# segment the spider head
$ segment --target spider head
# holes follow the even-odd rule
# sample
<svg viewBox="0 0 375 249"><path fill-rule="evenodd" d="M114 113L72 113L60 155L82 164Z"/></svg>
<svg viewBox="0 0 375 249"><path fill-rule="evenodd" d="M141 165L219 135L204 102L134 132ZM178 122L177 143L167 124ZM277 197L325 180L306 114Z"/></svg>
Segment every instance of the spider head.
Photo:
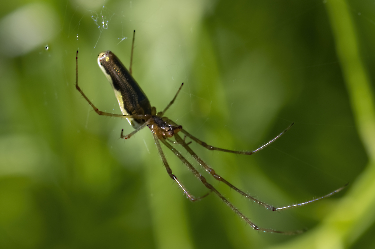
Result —
<svg viewBox="0 0 375 249"><path fill-rule="evenodd" d="M180 126L177 126L169 125L165 127L161 127L163 137L165 138L169 137L173 137L175 133L176 135L177 131L178 133L182 128L181 124Z"/></svg>
<svg viewBox="0 0 375 249"><path fill-rule="evenodd" d="M149 122L148 126L152 132L158 136L159 138L163 138L163 139L172 137L183 128L182 127L181 125L177 126L178 125L173 125L165 121L161 118L157 116L153 116L152 119L153 120Z"/></svg>

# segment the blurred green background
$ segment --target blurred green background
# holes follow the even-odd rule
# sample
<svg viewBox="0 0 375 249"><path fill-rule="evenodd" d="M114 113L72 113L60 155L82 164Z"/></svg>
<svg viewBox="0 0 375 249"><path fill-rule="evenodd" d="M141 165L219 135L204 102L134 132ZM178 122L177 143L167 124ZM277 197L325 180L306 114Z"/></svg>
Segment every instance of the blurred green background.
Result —
<svg viewBox="0 0 375 249"><path fill-rule="evenodd" d="M375 5L368 0L346 1L340 0L310 1L186 1L159 0L151 1L25 1L0 2L0 248L301 248L374 248L375 184L374 145L375 141L373 89L375 42ZM128 134L132 129L125 120L98 116L75 89L75 52L79 48L79 77L81 88L102 111L121 113L112 90L97 65L96 58L102 50L112 50L128 67L133 29L137 30L132 74L148 96L152 104L161 111L171 99L181 83L185 84L176 102L167 112L167 116L207 143L234 150L253 150L276 135L294 121L294 127L278 141L259 153L249 157L209 151L196 145L191 147L225 179L262 200L276 206L283 206L309 200L350 183L344 191L332 197L301 208L275 213L263 209L205 175L224 195L259 226L287 231L307 228L308 232L297 236L258 233L250 228L213 194L197 203L189 202L165 171L149 131L145 129L127 141L119 139L121 128ZM173 171L195 196L203 195L207 191L173 154L164 150Z"/></svg>

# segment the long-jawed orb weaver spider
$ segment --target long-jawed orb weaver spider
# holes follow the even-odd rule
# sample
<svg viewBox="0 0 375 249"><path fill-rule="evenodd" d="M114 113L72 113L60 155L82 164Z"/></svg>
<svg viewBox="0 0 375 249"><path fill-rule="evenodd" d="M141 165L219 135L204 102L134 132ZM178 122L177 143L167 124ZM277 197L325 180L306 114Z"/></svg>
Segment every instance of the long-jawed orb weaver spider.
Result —
<svg viewBox="0 0 375 249"><path fill-rule="evenodd" d="M276 233L288 235L294 235L304 232L304 230L288 231L281 231L260 227L255 224L230 202L197 171L178 150L174 148L173 144L180 145L211 175L217 180L225 184L243 196L271 211L280 211L296 207L300 207L333 195L343 189L346 185L326 195L301 203L280 207L273 206L261 201L239 189L227 181L219 175L200 158L189 146L190 142L186 143L185 138L187 137L207 149L238 154L251 155L263 149L274 142L284 134L292 127L293 123L278 135L258 148L252 151L234 151L211 146L195 137L171 120L164 116L169 107L173 104L183 85L183 82L172 100L162 112L156 112L156 108L151 106L147 97L132 76L132 65L135 35L135 29L133 34L129 72L123 65L117 57L110 51L100 53L98 57L98 64L113 88L121 110L122 114L114 114L101 111L91 102L78 85L78 49L76 56L76 88L91 106L97 114L105 116L126 118L135 130L128 135L124 135L122 129L121 134L121 138L128 139L136 133L147 126L151 131L159 154L169 176L177 183L189 200L196 201L206 197L209 193L213 192L242 219L255 230L270 233ZM160 142L173 152L203 184L210 191L205 195L195 199L172 172L161 147ZM184 140L178 133L180 132L184 134ZM173 136L175 141L171 140Z"/></svg>

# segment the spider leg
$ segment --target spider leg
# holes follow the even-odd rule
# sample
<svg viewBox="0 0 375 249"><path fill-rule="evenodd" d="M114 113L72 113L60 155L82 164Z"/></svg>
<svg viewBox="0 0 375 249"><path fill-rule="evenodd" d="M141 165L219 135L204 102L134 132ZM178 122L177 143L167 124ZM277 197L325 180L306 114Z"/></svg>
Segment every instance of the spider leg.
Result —
<svg viewBox="0 0 375 249"><path fill-rule="evenodd" d="M124 116L119 114L114 114L100 111L88 98L81 89L78 84L78 51L77 49L76 56L76 88L90 105L94 110L97 114L106 116L119 117Z"/></svg>
<svg viewBox="0 0 375 249"><path fill-rule="evenodd" d="M167 138L165 139L169 141L168 142L172 143L173 144L180 144L178 143L177 142L172 140L173 139Z"/></svg>
<svg viewBox="0 0 375 249"><path fill-rule="evenodd" d="M281 231L259 227L255 224L241 212L230 202L215 188L209 183L207 181L192 165L192 164L187 161L181 154L166 141L165 140L161 140L161 142L179 158L189 169L194 175L197 178L203 183L205 187L209 189L212 193L213 192L228 206L241 218L253 229L261 232L276 233L287 235L292 235L299 234L304 232L304 230L290 231ZM190 149L190 148L186 146L186 143L181 140L183 139L176 134L174 135L179 138L177 138L177 142L182 142L181 144L185 144L186 147ZM156 135L155 134L154 137L156 141L157 139ZM165 159L166 158L164 158L163 163ZM161 150L160 148L159 151Z"/></svg>
<svg viewBox="0 0 375 249"><path fill-rule="evenodd" d="M149 118L149 119L136 129L130 133L126 135L123 135L123 130L122 128L120 138L124 139L128 139L136 133L142 129L149 124L149 120L152 118Z"/></svg>
<svg viewBox="0 0 375 249"><path fill-rule="evenodd" d="M182 83L177 92L172 100L163 111L164 112L162 112L157 115L161 117L164 116L165 113L174 102L178 95L184 83Z"/></svg>
<svg viewBox="0 0 375 249"><path fill-rule="evenodd" d="M277 136L270 140L269 141L258 148L252 151L238 151L230 150L212 146L204 142L187 132L187 131L183 129L180 131L186 135L186 136L195 141L195 142L209 150L215 150L219 151L232 153L237 154L251 155L263 149L268 146L272 143L274 142L288 131L294 124L293 122L291 125L290 125L279 134ZM173 121L169 120L169 122L174 123Z"/></svg>
<svg viewBox="0 0 375 249"><path fill-rule="evenodd" d="M177 142L170 139L171 138L166 138L170 143L175 144L181 144ZM192 141L188 141L190 142L186 143L186 136L184 136L184 140L187 146L188 145L192 143Z"/></svg>
<svg viewBox="0 0 375 249"><path fill-rule="evenodd" d="M178 185L183 191L190 201L198 201L209 195L210 192L202 196L197 198L190 194L186 188L184 186L172 172L172 171L167 161L160 145L159 139L155 133L153 133L154 140L160 156L162 160L168 174ZM160 140L165 144L168 144L168 146L171 146L163 139Z"/></svg>
<svg viewBox="0 0 375 249"><path fill-rule="evenodd" d="M187 145L178 134L175 134L174 136L177 142L177 143L181 144L196 161L211 175L217 180L222 182L224 183L231 188L245 197L260 205L269 210L276 211L276 208L271 205L268 204L263 202L244 192L233 185L226 180L215 172L215 170L208 166L191 148L187 146Z"/></svg>
<svg viewBox="0 0 375 249"><path fill-rule="evenodd" d="M129 71L130 75L132 75L132 71L133 55L134 48L135 36L135 29L133 32L132 44L131 51L131 56L130 60Z"/></svg>
<svg viewBox="0 0 375 249"><path fill-rule="evenodd" d="M323 196L316 198L313 199L308 201L296 204L276 208L275 212L276 211L280 211L296 207L300 207L311 203L331 196L339 192L345 188L348 184L347 182L345 185Z"/></svg>
<svg viewBox="0 0 375 249"><path fill-rule="evenodd" d="M186 137L188 136L184 135L184 140L183 138L184 142L186 142ZM192 141L187 142L189 143L185 143L188 145L192 143Z"/></svg>
<svg viewBox="0 0 375 249"><path fill-rule="evenodd" d="M241 190L237 188L215 172L215 170L210 167L192 150L178 134L175 134L174 136L177 142L177 143L181 144L196 161L210 174L217 180L224 183L232 189L234 190L243 196L264 207L265 209L273 211L280 211L296 207L303 206L322 199L333 195L333 194L337 193L343 189L347 186L347 184L344 186L330 193L320 197L304 202L296 204L281 207L277 207L273 206L261 201Z"/></svg>

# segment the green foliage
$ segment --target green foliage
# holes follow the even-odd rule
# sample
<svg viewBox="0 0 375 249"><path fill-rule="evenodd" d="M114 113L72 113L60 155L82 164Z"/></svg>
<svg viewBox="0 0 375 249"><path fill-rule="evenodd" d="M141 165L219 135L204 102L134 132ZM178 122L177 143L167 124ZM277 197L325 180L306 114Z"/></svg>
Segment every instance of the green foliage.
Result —
<svg viewBox="0 0 375 249"><path fill-rule="evenodd" d="M91 2L77 1L33 3L27 0L0 4L0 188L0 248L261 248L372 248L374 225L375 153L374 84L374 25L375 15L366 1L327 0L323 1L145 1L108 1L95 6ZM278 213L271 213L248 201L207 175L205 177L259 226L281 230L309 229L300 236L284 236L258 233L250 228L213 194L197 203L190 203L166 173L147 128L127 141L119 140L122 127L127 134L133 130L125 120L97 116L75 89L75 53L79 48L79 81L84 92L103 111L120 113L112 90L97 65L96 57L101 51L112 50L128 67L132 32L137 30L133 75L158 111L163 109L184 81L183 91L166 115L207 143L235 150L253 150L276 135L294 121L294 127L272 146L250 157L208 151L196 145L191 146L217 172L234 185L275 206L281 206L304 201L323 195L349 182L348 189L330 198L305 207ZM172 153L166 151L167 158L173 171L195 196L204 195L207 191ZM14 13L21 13L19 23L14 19Z"/></svg>

